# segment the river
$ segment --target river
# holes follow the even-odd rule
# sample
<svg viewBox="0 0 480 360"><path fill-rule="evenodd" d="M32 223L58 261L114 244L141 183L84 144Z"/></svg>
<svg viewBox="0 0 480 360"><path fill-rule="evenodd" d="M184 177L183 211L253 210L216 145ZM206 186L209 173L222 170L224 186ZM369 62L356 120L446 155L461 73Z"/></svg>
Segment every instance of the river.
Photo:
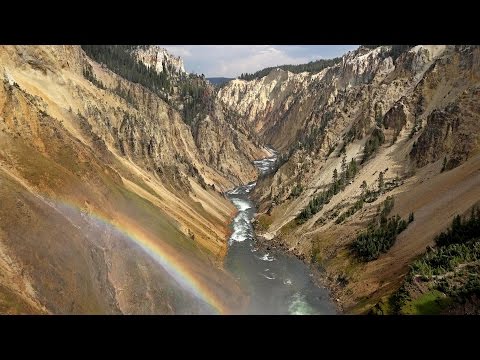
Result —
<svg viewBox="0 0 480 360"><path fill-rule="evenodd" d="M232 222L232 234L229 240L229 246L225 266L237 279L248 294L250 298L249 304L244 312L246 314L282 314L301 315L336 314L335 307L330 300L328 290L317 286L313 281L313 275L306 264L297 258L275 250L265 252L258 248L252 223L256 211L255 204L249 199L249 194L253 189L256 183L255 182L238 187L227 193L227 196L237 208L239 212ZM275 156L253 162L263 175L275 169L276 157Z"/></svg>

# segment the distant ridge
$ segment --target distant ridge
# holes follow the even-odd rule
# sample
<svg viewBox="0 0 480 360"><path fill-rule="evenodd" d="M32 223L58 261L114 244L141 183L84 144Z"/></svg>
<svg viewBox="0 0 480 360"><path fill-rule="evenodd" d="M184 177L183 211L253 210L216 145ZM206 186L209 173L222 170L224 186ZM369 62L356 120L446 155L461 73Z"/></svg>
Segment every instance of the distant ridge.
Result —
<svg viewBox="0 0 480 360"><path fill-rule="evenodd" d="M223 85L225 83L231 80L233 80L233 78L219 77L210 77L212 78L207 78L208 81L214 85L217 86Z"/></svg>

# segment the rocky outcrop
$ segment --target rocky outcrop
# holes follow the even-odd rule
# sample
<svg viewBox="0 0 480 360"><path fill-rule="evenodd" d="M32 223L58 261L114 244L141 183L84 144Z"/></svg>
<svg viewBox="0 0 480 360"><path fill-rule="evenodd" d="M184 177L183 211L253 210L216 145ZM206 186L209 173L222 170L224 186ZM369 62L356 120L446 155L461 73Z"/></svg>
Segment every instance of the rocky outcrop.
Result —
<svg viewBox="0 0 480 360"><path fill-rule="evenodd" d="M400 101L399 101L386 113L383 119L383 125L386 130L391 129L393 130L396 136L397 136L407 123L407 119L408 115L405 105ZM382 116L380 114L376 116Z"/></svg>
<svg viewBox="0 0 480 360"><path fill-rule="evenodd" d="M132 52L135 57L149 68L153 68L158 73L166 71L172 74L178 75L183 74L187 74L184 67L183 58L175 56L167 52L167 50L157 45L149 45L147 46L137 46Z"/></svg>
<svg viewBox="0 0 480 360"><path fill-rule="evenodd" d="M443 109L436 109L428 116L425 128L414 145L410 154L415 161L417 166L421 167L441 159L446 158L445 169L451 169L466 161L473 154L479 150L478 135L476 129L477 125L480 120L480 104L472 98L480 96L480 88L476 87L464 92L455 102Z"/></svg>
<svg viewBox="0 0 480 360"><path fill-rule="evenodd" d="M446 167L450 169L461 164L479 150L477 126L480 114L480 108L477 99L479 93L480 65L479 59L480 49L474 46L458 46L452 52L450 56L439 60L431 70L427 72L417 87L414 101L419 117L425 119L425 125L413 147L410 155L419 167L424 166L429 163L445 158L447 162Z"/></svg>

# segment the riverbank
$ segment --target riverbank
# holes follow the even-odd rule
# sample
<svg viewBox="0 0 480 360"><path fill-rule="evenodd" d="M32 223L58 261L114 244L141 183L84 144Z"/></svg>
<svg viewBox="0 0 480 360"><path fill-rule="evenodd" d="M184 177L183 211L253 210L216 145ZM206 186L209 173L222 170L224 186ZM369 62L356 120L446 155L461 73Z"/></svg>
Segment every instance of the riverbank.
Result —
<svg viewBox="0 0 480 360"><path fill-rule="evenodd" d="M317 271L313 271L304 261L293 256L279 247L272 248L268 246L263 246L264 242L258 239L254 230L253 224L257 209L249 195L257 183L253 182L246 185L240 186L226 193L227 198L236 206L238 212L232 222L232 233L228 241L228 251L224 266L238 281L241 286L250 295L250 304L240 313L248 314L336 314L336 307L330 298L328 290L317 280L318 276ZM254 162L260 172L261 176L275 170L276 154L272 149L272 156Z"/></svg>
<svg viewBox="0 0 480 360"><path fill-rule="evenodd" d="M286 256L293 257L303 262L308 268L312 276L312 280L317 286L327 288L328 290L330 300L335 306L338 314L344 314L344 303L336 294L339 289L339 285L337 281L333 280L324 270L317 267L310 263L305 255L299 252L295 249L290 248L279 239L275 237L271 239L269 239L259 234L256 228L257 221L253 221L253 225L256 237L256 246L264 251L270 251L274 250L281 251Z"/></svg>

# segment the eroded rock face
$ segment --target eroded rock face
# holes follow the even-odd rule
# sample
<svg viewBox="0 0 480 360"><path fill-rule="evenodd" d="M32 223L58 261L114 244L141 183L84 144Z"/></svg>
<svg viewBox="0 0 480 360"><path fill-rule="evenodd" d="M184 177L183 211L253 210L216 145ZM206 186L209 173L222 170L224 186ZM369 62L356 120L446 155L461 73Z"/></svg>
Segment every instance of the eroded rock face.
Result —
<svg viewBox="0 0 480 360"><path fill-rule="evenodd" d="M407 122L407 116L408 118L406 107L400 100L386 113L384 117L383 122L385 129L392 129L397 135L403 129Z"/></svg>
<svg viewBox="0 0 480 360"><path fill-rule="evenodd" d="M3 203L0 219L0 252L12 260L0 264L3 273L12 275L0 277L0 293L12 300L5 305L7 312L94 313L202 313L213 311L205 302L218 311L241 306L244 298L235 281L220 268L229 231L228 225L235 209L220 192L257 176L248 160L264 151L241 134L234 139L235 129L221 117L198 119L195 124L209 123L209 128L197 131L185 123L180 112L141 85L131 83L91 60L77 46L5 46L0 49L0 182L4 186L0 194ZM223 157L231 164L244 164L220 169L219 161L205 157L209 151L214 158ZM99 86L83 77L86 65L103 85ZM196 292L187 283L196 282Z"/></svg>
<svg viewBox="0 0 480 360"><path fill-rule="evenodd" d="M309 176L302 180L303 169L311 168L312 162L321 161L336 151L341 151L351 143L363 143L377 125L383 128L388 144L395 142L400 133L408 128L415 136L423 126L429 126L427 119L434 109L443 109L458 97L459 93L475 82L476 70L474 64L477 56L475 48L436 46L416 46L400 55L394 62L387 47L379 47L373 50L361 48L344 56L341 63L314 74L293 74L280 70L273 71L266 77L250 81L234 80L219 91L218 96L225 107L239 112L241 121L252 123L261 138L285 152L289 149L293 164L300 160L295 166L289 166L283 181L292 177L292 168L298 168L293 173L296 182L308 186ZM282 193L277 187L264 191L279 195L282 201L290 195L288 189ZM273 184L280 183L281 170L273 179ZM361 160L362 155L358 148L355 155L357 160ZM431 150L441 157L444 149ZM429 161L436 161L439 157L431 157ZM428 163L421 161L417 164L422 166Z"/></svg>
<svg viewBox="0 0 480 360"><path fill-rule="evenodd" d="M267 77L249 82L237 80L230 83L219 92L218 96L225 107L233 109L244 115L247 120L262 125L256 128L266 141L270 142L281 150L297 151L302 164L296 165L295 177L305 169L312 168L312 162L326 157L336 149L340 151L344 144L362 140L370 134L375 126L381 126L385 115L386 126L394 127L394 133L387 140L393 140L412 118L408 105L400 105L405 94L413 89L432 62L434 58L443 52L446 47L417 47L399 57L394 64L387 47L381 47L371 50L361 48L344 56L341 63L323 70L316 74L290 74L280 71L270 73ZM280 194L280 201L290 196L287 188L281 196L279 189L272 189L272 194ZM266 99L268 93L274 100L269 100L272 105L266 106L266 101L254 102L256 98ZM273 90L276 86L280 90L281 96L275 96ZM308 185L308 179L295 179L299 183ZM295 150L297 143L301 143L301 149ZM291 174L292 166L288 167ZM275 86L269 85L275 81ZM274 178L274 183L280 182Z"/></svg>
<svg viewBox="0 0 480 360"><path fill-rule="evenodd" d="M134 56L140 61L142 62L149 68L153 67L156 72L160 73L166 71L170 73L177 74L187 74L184 67L183 58L175 56L167 52L167 50L157 45L149 45L147 46L140 46L136 47L133 51Z"/></svg>
<svg viewBox="0 0 480 360"><path fill-rule="evenodd" d="M421 167L444 158L446 159L445 169L451 169L461 164L468 159L471 154L478 150L479 146L476 128L480 119L480 107L477 101L472 101L472 97L480 96L480 89L477 87L466 91L453 103L446 108L442 110L435 109L428 117L425 129L419 137L410 154L412 158L416 161L417 166Z"/></svg>
<svg viewBox="0 0 480 360"><path fill-rule="evenodd" d="M295 96L303 87L307 86L309 80L306 74L293 74L280 69L271 71L271 73L263 78L251 81L247 81L236 79L231 81L219 91L218 98L227 110L233 111L240 115L241 119L258 133L266 138L270 138L266 134L269 130L275 127L276 121L289 111ZM282 139L284 134L278 134L277 139Z"/></svg>
<svg viewBox="0 0 480 360"><path fill-rule="evenodd" d="M262 139L281 151L282 165L275 174L260 180L253 194L260 204L260 223L267 224L261 230L265 238L274 238L290 248L295 248L308 259L318 258L332 280L350 270L350 283L334 291L350 310L361 296L380 296L389 291L382 283L393 284L407 267L411 259L431 243L435 232L441 231L449 222L450 211L440 205L447 187L453 192L471 191L471 197L458 196L448 204L456 207L454 211L463 211L476 201L477 184L461 166L475 167L479 133L478 122L479 110L478 89L480 81L479 47L475 46L420 45L396 53L388 47L361 48L345 55L340 63L315 74L292 74L280 71L271 72L267 77L250 81L233 80L219 92L218 96L224 107L238 113L238 121L250 123ZM386 195L336 224L336 219L360 198L363 180L369 189L376 189L380 171L388 182L399 181L396 190L392 192L399 204L395 211L405 217L411 210L426 214L420 225L429 229L428 233L417 228L407 233L399 246L381 258L366 265L353 265L345 254L356 232L365 227ZM333 171L341 172L343 158L347 163L354 159L359 167L359 173L346 187L303 224L296 224L295 218L307 205L312 198L326 189L331 184ZM378 134L380 139L368 160L364 160L365 144ZM446 169L460 168L449 175L441 171L443 158L447 160ZM432 197L430 191L443 196ZM442 174L441 180L434 180Z"/></svg>
<svg viewBox="0 0 480 360"><path fill-rule="evenodd" d="M198 147L198 151L203 157L208 165L217 170L228 180L227 184L232 184L236 185L253 181L257 175L257 171L253 165L253 160L260 158L265 157L265 152L258 142L234 128L226 121L221 110L217 107L216 111L200 120L194 127L194 137ZM220 188L230 187L233 185L225 185ZM224 185L219 182L218 185Z"/></svg>
<svg viewBox="0 0 480 360"><path fill-rule="evenodd" d="M475 153L479 149L478 136L478 124L480 113L480 106L477 100L479 92L480 64L479 60L480 52L479 47L467 46L457 46L450 56L440 59L425 75L416 92L419 95L415 97L417 111L424 110L425 128L421 133L411 152L411 156L419 167L446 157L448 169L455 167L467 160L471 154ZM439 101L442 106L436 106Z"/></svg>
<svg viewBox="0 0 480 360"><path fill-rule="evenodd" d="M359 110L363 112L361 121L368 121L373 118L377 109L382 110L382 115L387 111L392 102L399 100L395 93L401 93L402 89L397 89L398 86L406 86L400 81L390 85L387 76L396 70L392 58L387 55L389 48L380 47L373 50L359 49L344 56L341 63L314 74L305 73L295 74L278 69L273 71L266 77L252 81L234 80L219 91L218 97L227 109L232 109L253 126L262 137L280 150L286 150L300 140L304 141L312 133L319 130L323 133L323 127L332 126L332 121L342 122L342 129L351 124L359 114ZM386 97L389 101L385 103L374 97ZM409 56L419 63L416 53ZM387 84L380 86L385 80Z"/></svg>

